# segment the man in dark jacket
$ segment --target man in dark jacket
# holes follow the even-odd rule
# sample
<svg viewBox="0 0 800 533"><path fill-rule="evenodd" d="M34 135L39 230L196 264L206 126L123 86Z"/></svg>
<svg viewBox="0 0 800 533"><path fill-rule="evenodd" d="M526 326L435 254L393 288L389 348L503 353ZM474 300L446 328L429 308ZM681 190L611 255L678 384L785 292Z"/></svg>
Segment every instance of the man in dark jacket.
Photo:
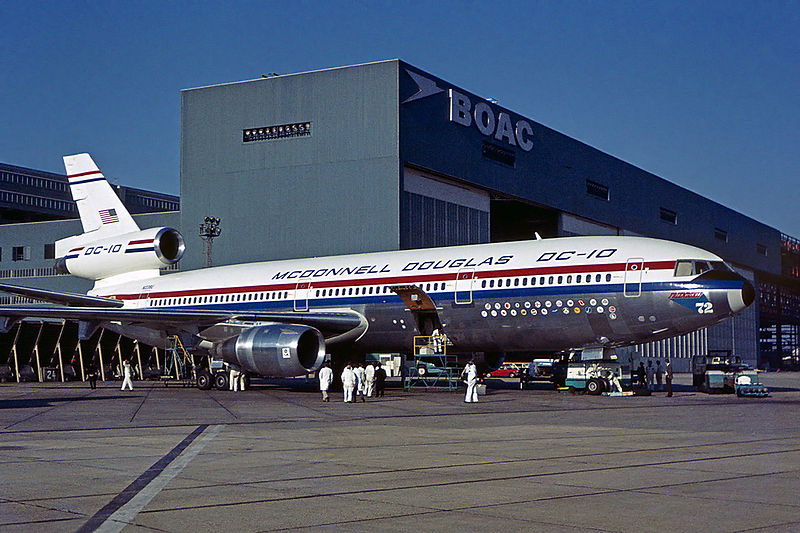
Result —
<svg viewBox="0 0 800 533"><path fill-rule="evenodd" d="M375 391L376 397L383 397L385 389L386 372L381 366L380 362L377 362L374 376L375 384Z"/></svg>

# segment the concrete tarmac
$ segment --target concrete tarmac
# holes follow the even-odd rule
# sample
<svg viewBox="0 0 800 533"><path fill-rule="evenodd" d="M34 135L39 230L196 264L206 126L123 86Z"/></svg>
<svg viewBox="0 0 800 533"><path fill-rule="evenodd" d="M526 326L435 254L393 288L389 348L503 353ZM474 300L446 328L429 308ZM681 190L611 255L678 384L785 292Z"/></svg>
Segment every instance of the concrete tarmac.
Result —
<svg viewBox="0 0 800 533"><path fill-rule="evenodd" d="M800 531L800 374L762 374L762 381L772 388L771 399L739 399L732 395L707 395L691 391L689 375L678 375L675 397L594 397L555 392L542 385L520 392L514 380L490 380L490 392L476 404L463 403L463 393L389 390L384 398L353 404L342 404L340 393L324 404L312 385L263 382L244 392L201 391L149 382L134 382L135 391L119 391L120 382L101 383L95 391L82 383L0 384L0 530L5 531L378 531L550 531L635 532L659 530L697 532Z"/></svg>

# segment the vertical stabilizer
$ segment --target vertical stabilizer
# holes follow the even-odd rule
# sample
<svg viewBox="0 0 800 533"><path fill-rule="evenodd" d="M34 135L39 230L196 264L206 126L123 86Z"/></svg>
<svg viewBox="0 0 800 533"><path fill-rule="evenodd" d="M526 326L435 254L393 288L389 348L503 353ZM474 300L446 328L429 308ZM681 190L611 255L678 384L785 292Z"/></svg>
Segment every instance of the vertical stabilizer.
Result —
<svg viewBox="0 0 800 533"><path fill-rule="evenodd" d="M85 236L94 239L108 237L138 231L139 228L88 153L63 156L63 158L72 196L77 205Z"/></svg>

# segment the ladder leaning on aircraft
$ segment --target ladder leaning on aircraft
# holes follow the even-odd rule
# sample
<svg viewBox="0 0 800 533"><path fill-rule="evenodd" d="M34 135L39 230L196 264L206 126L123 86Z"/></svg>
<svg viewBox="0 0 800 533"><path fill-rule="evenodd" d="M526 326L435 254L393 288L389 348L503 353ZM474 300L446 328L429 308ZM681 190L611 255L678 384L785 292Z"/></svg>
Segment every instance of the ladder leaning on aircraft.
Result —
<svg viewBox="0 0 800 533"><path fill-rule="evenodd" d="M668 241L637 237L575 237L229 265L160 276L160 268L179 262L185 247L181 233L168 227L140 229L87 153L63 157L72 194L78 207L84 233L55 242L58 270L95 281L87 295L1 284L0 290L56 304L52 306L0 306L0 331L7 330L24 317L58 318L79 321L79 338L86 339L100 326L154 346L165 347L168 337L176 334L189 352L207 356L253 374L281 377L304 375L320 367L328 351L337 365L367 352L407 352L415 335L429 335L436 330L447 336L450 353L469 353L489 369L498 368L507 352L610 348L642 343L687 333L728 318L753 303L754 287L717 256L695 247Z"/></svg>

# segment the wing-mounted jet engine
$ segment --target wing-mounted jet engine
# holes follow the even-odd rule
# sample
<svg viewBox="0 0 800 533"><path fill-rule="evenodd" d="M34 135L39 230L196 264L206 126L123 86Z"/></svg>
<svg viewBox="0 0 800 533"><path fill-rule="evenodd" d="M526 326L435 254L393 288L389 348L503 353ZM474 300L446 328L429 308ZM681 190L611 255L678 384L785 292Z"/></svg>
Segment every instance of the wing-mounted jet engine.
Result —
<svg viewBox="0 0 800 533"><path fill-rule="evenodd" d="M238 335L214 345L211 351L214 356L226 362L239 366L248 371L267 376L298 376L312 372L321 366L325 356L325 341L320 331L312 327L296 324L285 324L275 323L248 328Z"/></svg>

